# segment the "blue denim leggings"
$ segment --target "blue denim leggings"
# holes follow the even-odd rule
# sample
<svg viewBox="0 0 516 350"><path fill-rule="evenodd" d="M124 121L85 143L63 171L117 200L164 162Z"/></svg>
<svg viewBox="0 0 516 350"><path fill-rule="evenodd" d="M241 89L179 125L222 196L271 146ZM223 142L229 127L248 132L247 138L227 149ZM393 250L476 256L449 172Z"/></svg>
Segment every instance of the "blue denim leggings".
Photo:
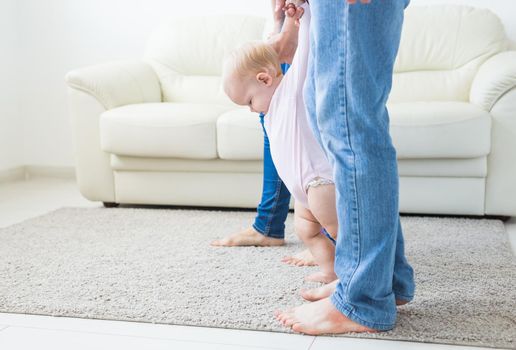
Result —
<svg viewBox="0 0 516 350"><path fill-rule="evenodd" d="M257 213L253 227L257 231L265 236L275 238L284 238L285 234L285 221L288 214L291 195L279 176L273 162L271 157L269 140L263 124L264 120L264 115L260 113L260 120L264 136L263 175L262 197L257 209ZM290 66L286 63L281 65L284 74Z"/></svg>

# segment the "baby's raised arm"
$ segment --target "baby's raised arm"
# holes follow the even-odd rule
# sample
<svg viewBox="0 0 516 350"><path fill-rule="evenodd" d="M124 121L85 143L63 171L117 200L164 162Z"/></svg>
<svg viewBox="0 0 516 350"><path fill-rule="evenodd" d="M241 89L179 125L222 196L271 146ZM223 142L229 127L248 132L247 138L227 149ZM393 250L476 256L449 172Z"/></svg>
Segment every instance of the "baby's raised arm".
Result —
<svg viewBox="0 0 516 350"><path fill-rule="evenodd" d="M284 9L286 15L282 30L279 34L271 36L268 41L273 47L278 54L281 62L291 63L297 47L299 27L299 20L302 16L304 11L302 7L297 6L305 2L300 0L296 0L288 3Z"/></svg>

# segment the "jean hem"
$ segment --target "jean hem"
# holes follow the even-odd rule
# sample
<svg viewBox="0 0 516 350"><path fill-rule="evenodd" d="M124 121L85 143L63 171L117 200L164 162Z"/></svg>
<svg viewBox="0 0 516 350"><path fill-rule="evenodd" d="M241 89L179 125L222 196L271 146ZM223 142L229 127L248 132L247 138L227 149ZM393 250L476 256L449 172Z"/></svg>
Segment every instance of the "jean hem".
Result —
<svg viewBox="0 0 516 350"><path fill-rule="evenodd" d="M282 235L278 236L270 233L265 233L264 230L259 229L256 225L257 224L253 224L252 227L259 233L266 237L278 239L283 239L285 238L284 235Z"/></svg>
<svg viewBox="0 0 516 350"><path fill-rule="evenodd" d="M394 328L395 324L385 324L374 322L364 320L354 313L354 308L344 303L337 299L335 293L331 296L330 300L337 309L339 311L351 320L364 326L380 331L388 331Z"/></svg>
<svg viewBox="0 0 516 350"><path fill-rule="evenodd" d="M409 302L413 300L414 296L415 295L409 296L408 296L400 294L394 292L395 298L397 300L407 301Z"/></svg>

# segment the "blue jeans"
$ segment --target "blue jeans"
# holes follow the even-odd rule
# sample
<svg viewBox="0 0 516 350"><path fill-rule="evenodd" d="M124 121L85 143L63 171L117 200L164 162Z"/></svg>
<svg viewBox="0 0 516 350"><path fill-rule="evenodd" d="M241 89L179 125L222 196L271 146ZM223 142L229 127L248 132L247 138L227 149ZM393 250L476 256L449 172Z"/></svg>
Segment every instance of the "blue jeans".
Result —
<svg viewBox="0 0 516 350"><path fill-rule="evenodd" d="M392 83L393 68L399 45L404 11L410 0L374 0L369 4L349 5L346 0L319 0L311 2L312 21L311 26L309 67L304 89L304 95L311 126L333 167L336 184L336 196L339 227L336 245L335 271L340 280L331 300L334 306L347 317L360 324L378 330L388 330L393 328L396 320L396 299L409 300L413 298L415 288L412 268L405 258L403 237L399 214L399 182L396 153L389 132L389 116L386 106Z"/></svg>
<svg viewBox="0 0 516 350"><path fill-rule="evenodd" d="M257 215L253 224L253 228L264 236L283 239L285 235L285 221L288 214L291 195L279 176L277 172L271 157L269 140L264 127L263 122L264 115L260 113L260 120L264 136L263 177L262 195L260 203L257 208ZM289 67L289 65L285 63L280 66L285 74Z"/></svg>

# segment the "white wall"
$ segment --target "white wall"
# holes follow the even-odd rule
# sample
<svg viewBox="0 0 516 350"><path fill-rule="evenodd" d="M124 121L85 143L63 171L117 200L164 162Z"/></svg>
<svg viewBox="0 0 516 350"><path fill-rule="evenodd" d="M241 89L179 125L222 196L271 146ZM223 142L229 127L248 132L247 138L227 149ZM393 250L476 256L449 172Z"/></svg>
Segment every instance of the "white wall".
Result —
<svg viewBox="0 0 516 350"><path fill-rule="evenodd" d="M141 57L146 40L157 23L165 20L176 14L240 13L255 14L269 16L269 0L258 0L260 7L249 6L252 1L232 0L198 0L194 1L176 0L47 0L19 0L19 12L24 14L20 30L22 45L20 61L22 66L26 67L22 95L28 102L21 105L20 111L25 121L24 133L26 140L24 151L24 163L32 165L65 166L73 166L73 151L69 120L67 112L64 77L69 70L83 66L116 59Z"/></svg>
<svg viewBox="0 0 516 350"><path fill-rule="evenodd" d="M24 118L23 132L15 137L10 136L4 139L5 134L12 135L17 126L12 102L0 104L0 169L11 166L17 162L30 165L73 166L73 153L69 119L67 113L64 77L67 71L78 67L116 59L141 57L146 39L155 25L175 14L242 13L268 16L270 11L270 0L198 0L194 1L180 0L0 0L0 24L12 29L14 14L19 13L18 29L20 41L6 45L7 52L16 52L14 45L19 44L17 56L0 57L2 70L6 67L5 63L18 63L20 69L7 69L12 84L20 80L20 112L17 118ZM443 3L459 3L490 8L501 17L511 38L516 41L516 0L412 0L412 5ZM9 161L3 161L3 150L19 143L24 140L23 153L8 156ZM9 91L7 97L1 96L10 101L16 97ZM4 12L4 3L9 5ZM0 36L6 35L2 29Z"/></svg>
<svg viewBox="0 0 516 350"><path fill-rule="evenodd" d="M17 66L16 61L18 56L18 48L16 14L16 0L0 0L0 75L1 79L0 84L0 170L12 168L16 167L22 164L22 156L23 138L22 126L19 114L17 110L18 88L18 83Z"/></svg>

